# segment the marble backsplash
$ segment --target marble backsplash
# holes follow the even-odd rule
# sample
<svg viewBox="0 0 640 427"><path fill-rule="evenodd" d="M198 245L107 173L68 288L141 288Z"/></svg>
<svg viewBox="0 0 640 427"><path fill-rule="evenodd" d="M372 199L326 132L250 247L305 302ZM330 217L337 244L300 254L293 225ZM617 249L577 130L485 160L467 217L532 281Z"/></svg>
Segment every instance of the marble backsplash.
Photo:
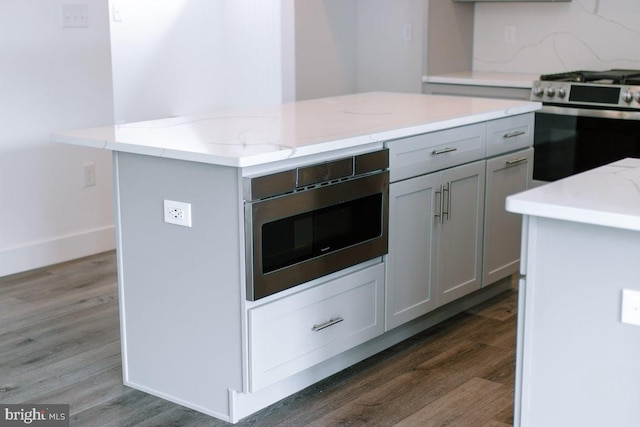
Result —
<svg viewBox="0 0 640 427"><path fill-rule="evenodd" d="M473 66L474 71L515 72L541 74L581 69L600 70L615 68L640 69L640 0L573 0L568 3L475 3Z"/></svg>

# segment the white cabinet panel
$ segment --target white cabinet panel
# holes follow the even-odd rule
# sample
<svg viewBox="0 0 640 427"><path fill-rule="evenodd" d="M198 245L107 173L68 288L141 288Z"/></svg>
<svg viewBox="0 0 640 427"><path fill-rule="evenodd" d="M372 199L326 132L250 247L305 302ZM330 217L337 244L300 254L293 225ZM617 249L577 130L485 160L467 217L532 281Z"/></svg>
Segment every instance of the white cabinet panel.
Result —
<svg viewBox="0 0 640 427"><path fill-rule="evenodd" d="M485 171L485 160L465 165L391 184L390 189L390 237L389 252L387 256L386 329L391 329L418 317L440 306L480 288L481 272Z"/></svg>
<svg viewBox="0 0 640 427"><path fill-rule="evenodd" d="M441 176L436 173L422 176L390 185L390 215L389 252L386 258L387 264L386 299L386 328L391 329L429 312L436 307L435 288L433 284L435 279L433 254L435 243L435 221L434 217L435 192L439 190Z"/></svg>
<svg viewBox="0 0 640 427"><path fill-rule="evenodd" d="M391 182L402 180L465 163L483 159L486 154L486 123L480 123L441 131L418 135L388 142L390 158L390 176Z"/></svg>
<svg viewBox="0 0 640 427"><path fill-rule="evenodd" d="M507 196L523 191L529 188L532 179L533 159L533 148L524 150L494 158L487 161L485 220L483 275L483 284L487 285L517 272L520 258L521 215L510 213L505 210L505 200Z"/></svg>
<svg viewBox="0 0 640 427"><path fill-rule="evenodd" d="M342 277L310 289L249 310L250 388L254 392L332 357L381 334L384 328L383 311L384 265L381 263Z"/></svg>
<svg viewBox="0 0 640 427"><path fill-rule="evenodd" d="M529 147L533 145L534 129L534 113L529 113L487 122L487 157L509 152Z"/></svg>
<svg viewBox="0 0 640 427"><path fill-rule="evenodd" d="M438 306L443 305L480 288L481 282L481 269L485 180L485 162L481 161L472 164L461 166L443 171L443 210L438 257Z"/></svg>

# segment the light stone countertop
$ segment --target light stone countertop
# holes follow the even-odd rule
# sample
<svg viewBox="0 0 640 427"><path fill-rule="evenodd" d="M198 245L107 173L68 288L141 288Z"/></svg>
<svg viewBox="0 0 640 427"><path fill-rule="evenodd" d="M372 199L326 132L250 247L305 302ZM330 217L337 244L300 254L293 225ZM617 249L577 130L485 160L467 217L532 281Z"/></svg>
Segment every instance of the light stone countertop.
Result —
<svg viewBox="0 0 640 427"><path fill-rule="evenodd" d="M640 231L640 159L628 158L520 193L507 197L506 206L508 211L527 215L571 221L617 228Z"/></svg>
<svg viewBox="0 0 640 427"><path fill-rule="evenodd" d="M423 77L423 82L428 83L455 84L461 85L482 86L499 87L522 88L531 89L534 81L539 80L540 74L529 74L494 72L472 71L464 71L437 75L429 75Z"/></svg>
<svg viewBox="0 0 640 427"><path fill-rule="evenodd" d="M539 109L542 104L535 102L380 92L372 92L240 110L216 111L210 113L94 128L60 132L52 135L52 141L104 149L235 167L247 167L383 141L531 112Z"/></svg>

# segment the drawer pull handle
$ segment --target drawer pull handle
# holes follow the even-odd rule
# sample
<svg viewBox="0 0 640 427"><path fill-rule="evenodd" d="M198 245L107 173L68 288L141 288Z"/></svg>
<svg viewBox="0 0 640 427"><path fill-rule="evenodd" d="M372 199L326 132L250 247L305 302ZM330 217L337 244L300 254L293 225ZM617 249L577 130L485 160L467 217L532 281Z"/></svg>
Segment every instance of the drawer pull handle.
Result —
<svg viewBox="0 0 640 427"><path fill-rule="evenodd" d="M327 328L343 321L344 319L341 317L336 317L332 318L326 322L322 323L323 324L314 325L312 329L314 331L319 331L323 329Z"/></svg>
<svg viewBox="0 0 640 427"><path fill-rule="evenodd" d="M520 136L526 134L526 132L521 130L520 131L516 131L509 133L504 134L503 137L504 139L508 139Z"/></svg>
<svg viewBox="0 0 640 427"><path fill-rule="evenodd" d="M432 151L432 155L437 155L455 151L457 151L457 148L449 147L447 148L446 148L438 150L434 150Z"/></svg>
<svg viewBox="0 0 640 427"><path fill-rule="evenodd" d="M509 160L506 161L506 166L509 167L517 165L523 163L527 162L528 159L525 157L521 157L523 158L520 158Z"/></svg>

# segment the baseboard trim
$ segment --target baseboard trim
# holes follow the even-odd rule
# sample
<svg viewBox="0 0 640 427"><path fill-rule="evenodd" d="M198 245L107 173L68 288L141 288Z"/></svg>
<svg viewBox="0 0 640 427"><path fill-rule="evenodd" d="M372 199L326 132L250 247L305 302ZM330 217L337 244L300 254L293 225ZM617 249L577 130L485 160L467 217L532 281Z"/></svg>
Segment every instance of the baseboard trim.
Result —
<svg viewBox="0 0 640 427"><path fill-rule="evenodd" d="M16 247L0 250L0 277L6 276L63 262L115 249L115 235L114 226L112 225L68 235L60 236L53 239L29 243Z"/></svg>

